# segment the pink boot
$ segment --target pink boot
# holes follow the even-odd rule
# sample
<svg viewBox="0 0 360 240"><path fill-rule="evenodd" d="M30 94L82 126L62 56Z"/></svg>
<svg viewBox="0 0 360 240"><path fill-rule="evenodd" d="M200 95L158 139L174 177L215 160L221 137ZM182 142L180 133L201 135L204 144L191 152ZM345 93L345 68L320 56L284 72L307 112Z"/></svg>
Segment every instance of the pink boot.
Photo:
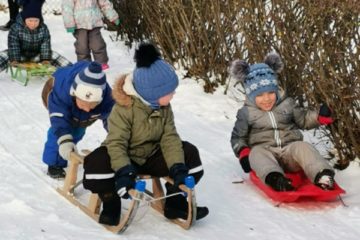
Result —
<svg viewBox="0 0 360 240"><path fill-rule="evenodd" d="M103 63L102 65L101 63L102 70L105 70L109 69L109 65L107 63Z"/></svg>

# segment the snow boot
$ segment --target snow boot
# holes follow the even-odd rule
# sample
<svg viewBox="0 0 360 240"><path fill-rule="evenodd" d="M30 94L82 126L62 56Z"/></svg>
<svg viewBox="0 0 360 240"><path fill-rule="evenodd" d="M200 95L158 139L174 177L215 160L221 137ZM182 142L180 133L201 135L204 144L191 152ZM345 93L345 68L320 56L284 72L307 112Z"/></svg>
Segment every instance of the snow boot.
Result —
<svg viewBox="0 0 360 240"><path fill-rule="evenodd" d="M49 166L48 168L47 175L48 175L52 178L57 179L61 179L65 178L66 174L66 173L62 167L54 166Z"/></svg>
<svg viewBox="0 0 360 240"><path fill-rule="evenodd" d="M329 169L324 169L316 175L314 183L317 186L323 189L324 190L333 190L334 188L334 175L335 175L334 171L333 171Z"/></svg>
<svg viewBox="0 0 360 240"><path fill-rule="evenodd" d="M188 204L187 200L183 195L179 194L171 197L166 198L165 203L164 212L164 216L169 219L175 219L180 218L186 220L188 216ZM202 219L203 218L208 215L209 211L207 207L197 207L197 213L196 220ZM172 185L166 182L165 186L167 191L167 195L168 195L181 192L179 191L181 190L174 190Z"/></svg>
<svg viewBox="0 0 360 240"><path fill-rule="evenodd" d="M121 204L121 200L117 193L113 192L108 192L106 193L100 193L98 194L103 203L102 207L102 211L99 217L99 223L108 225L113 226L114 226L118 225L120 220Z"/></svg>
<svg viewBox="0 0 360 240"><path fill-rule="evenodd" d="M285 191L292 191L296 189L291 185L291 180L285 177L282 173L278 172L272 172L268 174L265 179L265 183L270 186L270 187L276 191L284 192Z"/></svg>

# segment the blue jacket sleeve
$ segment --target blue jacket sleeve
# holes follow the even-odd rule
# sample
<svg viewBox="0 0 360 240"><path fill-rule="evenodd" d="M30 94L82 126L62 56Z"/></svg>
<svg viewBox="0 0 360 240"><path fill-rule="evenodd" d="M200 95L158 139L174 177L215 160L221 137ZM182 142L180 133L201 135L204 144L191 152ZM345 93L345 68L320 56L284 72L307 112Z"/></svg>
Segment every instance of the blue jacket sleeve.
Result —
<svg viewBox="0 0 360 240"><path fill-rule="evenodd" d="M55 134L58 138L66 134L71 134L71 108L72 107L67 104L53 91L49 96L48 104L51 126L53 129Z"/></svg>

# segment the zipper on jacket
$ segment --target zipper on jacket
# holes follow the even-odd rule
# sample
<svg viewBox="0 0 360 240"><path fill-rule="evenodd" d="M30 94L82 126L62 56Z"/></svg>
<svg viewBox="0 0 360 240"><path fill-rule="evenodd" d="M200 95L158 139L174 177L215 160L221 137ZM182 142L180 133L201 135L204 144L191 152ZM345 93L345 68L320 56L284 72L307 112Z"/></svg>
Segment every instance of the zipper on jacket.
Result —
<svg viewBox="0 0 360 240"><path fill-rule="evenodd" d="M274 130L274 138L277 145L277 146L281 148L282 147L281 144L282 144L281 141L279 134L279 130L278 129L276 120L274 115L272 111L269 111L268 114L271 121L272 126Z"/></svg>

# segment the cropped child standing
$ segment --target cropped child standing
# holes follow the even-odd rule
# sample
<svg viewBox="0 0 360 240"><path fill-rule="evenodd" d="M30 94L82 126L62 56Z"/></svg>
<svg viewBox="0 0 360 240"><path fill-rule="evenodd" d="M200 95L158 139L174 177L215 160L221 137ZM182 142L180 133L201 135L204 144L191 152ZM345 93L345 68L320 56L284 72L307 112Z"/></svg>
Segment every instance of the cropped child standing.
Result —
<svg viewBox="0 0 360 240"><path fill-rule="evenodd" d="M246 93L246 100L244 106L237 112L237 119L231 135L231 144L235 155L239 158L241 166L245 172L255 171L258 177L266 184L277 191L289 191L294 190L290 180L285 177L284 173L303 170L306 176L316 185L323 189L330 190L334 188L334 170L312 145L303 141L303 136L300 129L311 129L323 125L332 124L331 111L327 105L323 104L319 110L304 109L297 105L295 101L279 89L277 81L277 74L283 69L283 64L278 54L273 53L267 55L264 62L251 65L241 60L234 61L231 67L231 74L244 85Z"/></svg>
<svg viewBox="0 0 360 240"><path fill-rule="evenodd" d="M74 44L78 61L83 60L91 61L93 56L93 60L100 63L102 66L103 70L109 68L108 63L109 58L108 57L106 48L106 44L101 34L101 29L104 24L102 19L104 15L108 20L116 25L120 24L119 17L112 4L109 0L62 0L62 12L64 24L67 31L68 32L73 34L76 40Z"/></svg>

